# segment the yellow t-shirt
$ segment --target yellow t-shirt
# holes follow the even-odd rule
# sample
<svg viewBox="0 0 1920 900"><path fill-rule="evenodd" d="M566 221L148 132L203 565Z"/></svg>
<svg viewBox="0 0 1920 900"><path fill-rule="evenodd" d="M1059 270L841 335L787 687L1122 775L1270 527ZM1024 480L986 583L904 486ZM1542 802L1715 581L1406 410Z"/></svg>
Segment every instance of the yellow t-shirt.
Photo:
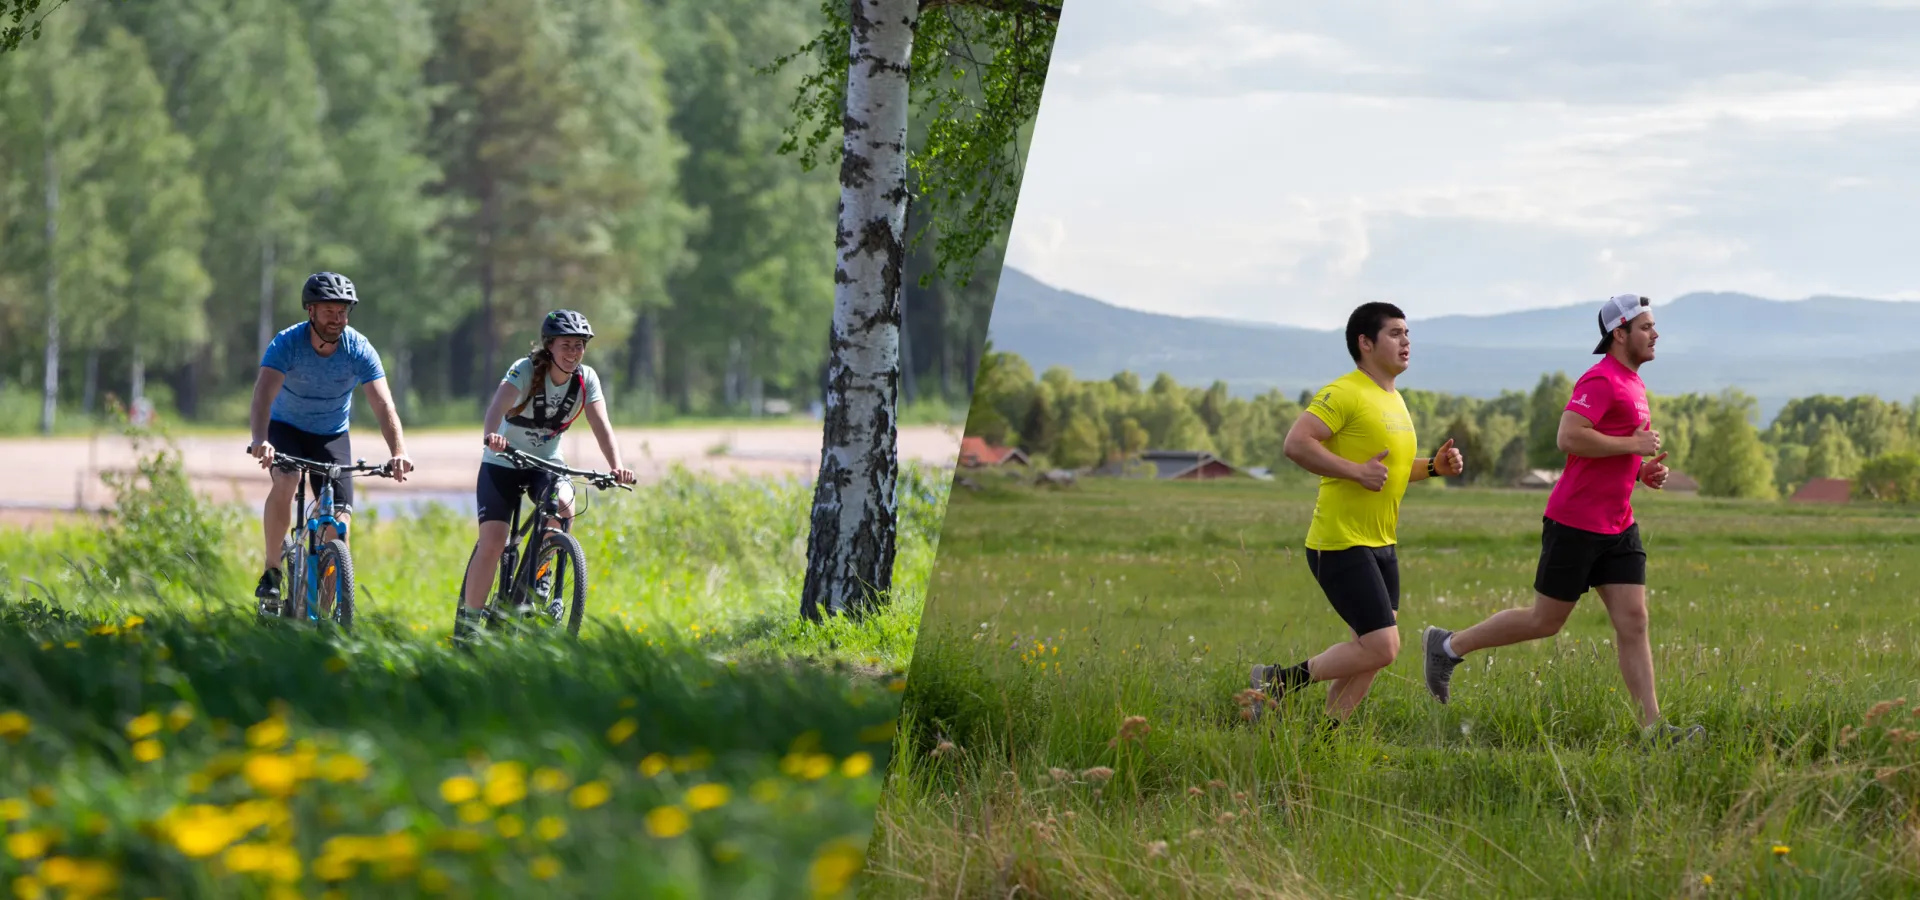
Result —
<svg viewBox="0 0 1920 900"><path fill-rule="evenodd" d="M1385 449L1388 477L1380 492L1370 491L1357 482L1342 478L1322 477L1306 544L1311 550L1332 551L1357 546L1377 547L1396 544L1398 511L1410 477L1418 445L1411 417L1400 393L1382 389L1366 372L1357 369L1321 389L1306 410L1325 423L1334 434L1323 445L1343 459L1362 464Z"/></svg>

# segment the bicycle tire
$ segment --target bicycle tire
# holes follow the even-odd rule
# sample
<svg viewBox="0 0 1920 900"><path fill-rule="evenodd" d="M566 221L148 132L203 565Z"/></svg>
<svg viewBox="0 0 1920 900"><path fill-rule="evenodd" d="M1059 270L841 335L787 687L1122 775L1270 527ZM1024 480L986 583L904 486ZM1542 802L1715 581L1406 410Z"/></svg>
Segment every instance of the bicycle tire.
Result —
<svg viewBox="0 0 1920 900"><path fill-rule="evenodd" d="M343 540L335 539L324 544L317 559L319 577L316 581L323 584L330 573L335 579L334 599L331 619L344 630L351 630L355 612L355 579L353 563L348 545Z"/></svg>
<svg viewBox="0 0 1920 900"><path fill-rule="evenodd" d="M285 535L282 544L282 594L279 613L281 618L295 620L305 618L306 585L305 558L299 543L290 535Z"/></svg>
<svg viewBox="0 0 1920 900"><path fill-rule="evenodd" d="M583 619L587 580L583 548L572 535L561 531L549 531L542 539L536 557L536 561L545 561L551 552L560 564L554 571L552 598L557 598L567 591L566 569L569 565L573 570L570 601L567 605L567 629L570 636L577 636ZM540 567L536 565L532 573L537 577Z"/></svg>

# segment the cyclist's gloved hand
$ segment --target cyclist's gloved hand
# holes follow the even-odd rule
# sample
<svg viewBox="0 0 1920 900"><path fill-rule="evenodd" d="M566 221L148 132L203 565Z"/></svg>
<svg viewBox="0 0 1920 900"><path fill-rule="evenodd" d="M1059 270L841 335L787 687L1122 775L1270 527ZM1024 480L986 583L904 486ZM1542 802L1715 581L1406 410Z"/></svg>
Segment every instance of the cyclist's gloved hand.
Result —
<svg viewBox="0 0 1920 900"><path fill-rule="evenodd" d="M493 433L485 436L484 442L487 447L496 452L501 452L506 450L508 445L505 437L501 434Z"/></svg>
<svg viewBox="0 0 1920 900"><path fill-rule="evenodd" d="M393 479L397 482L404 482L408 473L413 470L413 464L406 454L402 453L392 457L387 464L387 469Z"/></svg>
<svg viewBox="0 0 1920 900"><path fill-rule="evenodd" d="M248 448L248 452L259 461L263 469L268 468L274 459L275 450L270 442L263 440L253 444Z"/></svg>

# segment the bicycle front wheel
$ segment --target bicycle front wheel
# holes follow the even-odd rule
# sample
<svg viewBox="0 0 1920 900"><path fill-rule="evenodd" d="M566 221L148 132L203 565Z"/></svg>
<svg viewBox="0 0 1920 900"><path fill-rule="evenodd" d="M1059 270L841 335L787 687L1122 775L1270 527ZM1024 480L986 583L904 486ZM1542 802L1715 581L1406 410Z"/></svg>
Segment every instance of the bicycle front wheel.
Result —
<svg viewBox="0 0 1920 900"><path fill-rule="evenodd" d="M355 612L355 581L353 563L347 544L340 539L328 541L322 548L317 560L319 611L319 618L329 618L343 629L351 629Z"/></svg>
<svg viewBox="0 0 1920 900"><path fill-rule="evenodd" d="M557 624L564 618L569 635L577 636L583 619L587 581L584 552L577 540L565 532L551 531L544 536L540 544L532 577L535 585L546 584L551 586L543 599L546 604L543 613Z"/></svg>
<svg viewBox="0 0 1920 900"><path fill-rule="evenodd" d="M292 536L283 536L281 564L282 577L281 584L280 617L287 619L300 619L305 617L304 603L307 593L305 555L301 546Z"/></svg>

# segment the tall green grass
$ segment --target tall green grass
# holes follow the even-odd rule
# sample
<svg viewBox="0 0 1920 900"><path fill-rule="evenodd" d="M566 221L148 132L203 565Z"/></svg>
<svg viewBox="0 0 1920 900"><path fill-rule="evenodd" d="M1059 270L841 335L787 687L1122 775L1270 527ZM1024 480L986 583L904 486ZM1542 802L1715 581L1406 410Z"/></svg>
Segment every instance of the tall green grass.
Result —
<svg viewBox="0 0 1920 900"><path fill-rule="evenodd" d="M1920 725L1920 653L1920 514L1881 507L1815 509L1661 496L1641 500L1661 703L1670 720L1707 726L1705 742L1671 751L1643 742L1619 679L1606 614L1590 595L1556 638L1477 655L1455 673L1452 704L1437 705L1422 686L1417 636L1427 623L1460 629L1501 608L1529 603L1543 494L1433 490L1409 495L1400 536L1403 653L1344 727L1324 727L1324 684L1303 691L1258 725L1247 724L1236 701L1251 663L1294 663L1347 636L1308 573L1299 545L1313 505L1311 493L1267 484L1093 483L1062 492L993 486L955 496L909 682L901 748L871 854L876 896L984 895L1349 897L1906 896L1920 894ZM1877 702L1899 700L1898 708L1863 722Z"/></svg>
<svg viewBox="0 0 1920 900"><path fill-rule="evenodd" d="M592 495L573 531L585 546L589 571L588 620L578 641L560 636L491 642L467 653L446 641L475 526L444 507L413 518L360 513L352 533L361 612L351 633L254 620L251 595L261 550L257 511L205 504L161 457L149 457L148 474L107 526L0 533L0 816L7 835L0 880L21 896L421 896L842 896L853 890L882 783L945 496L944 478L917 468L902 473L900 556L891 604L860 622L797 623L810 490L794 482L713 481L682 473L635 491Z"/></svg>

